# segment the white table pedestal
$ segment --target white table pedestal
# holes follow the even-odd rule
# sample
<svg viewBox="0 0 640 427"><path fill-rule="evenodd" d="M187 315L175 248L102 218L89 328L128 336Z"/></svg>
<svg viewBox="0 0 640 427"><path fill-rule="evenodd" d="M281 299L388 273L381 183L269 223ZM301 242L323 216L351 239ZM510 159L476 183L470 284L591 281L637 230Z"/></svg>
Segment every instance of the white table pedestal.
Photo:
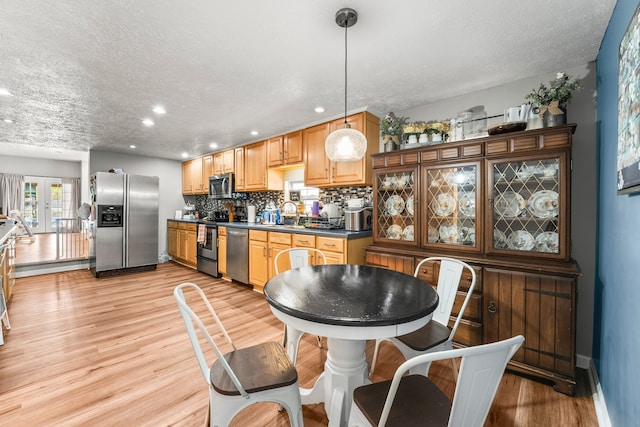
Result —
<svg viewBox="0 0 640 427"><path fill-rule="evenodd" d="M329 419L329 426L346 426L351 408L353 391L357 387L370 383L368 379L368 366L365 359L365 350L366 340L350 340L338 339L327 337L328 351L323 373L319 376L312 388L308 389L301 388L301 396L302 404L324 403L326 412Z"/></svg>

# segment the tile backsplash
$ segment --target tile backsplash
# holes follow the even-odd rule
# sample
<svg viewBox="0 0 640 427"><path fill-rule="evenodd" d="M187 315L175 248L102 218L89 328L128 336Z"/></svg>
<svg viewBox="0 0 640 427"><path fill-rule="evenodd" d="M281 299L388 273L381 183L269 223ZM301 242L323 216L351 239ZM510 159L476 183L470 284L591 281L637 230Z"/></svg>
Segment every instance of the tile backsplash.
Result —
<svg viewBox="0 0 640 427"><path fill-rule="evenodd" d="M336 203L342 206L346 206L348 200L352 198L364 198L366 203L370 204L372 200L372 186L363 186L359 187L341 187L320 189L319 197L321 204L328 203ZM242 206L255 205L258 213L264 210L271 201L277 207L281 206L284 202L284 192L277 192L262 192L240 193L233 193L233 198L231 201L237 206ZM211 199L205 195L200 196L195 196L195 207L197 211L204 212L225 210L225 204L231 200ZM193 201L193 197L190 197L184 201Z"/></svg>

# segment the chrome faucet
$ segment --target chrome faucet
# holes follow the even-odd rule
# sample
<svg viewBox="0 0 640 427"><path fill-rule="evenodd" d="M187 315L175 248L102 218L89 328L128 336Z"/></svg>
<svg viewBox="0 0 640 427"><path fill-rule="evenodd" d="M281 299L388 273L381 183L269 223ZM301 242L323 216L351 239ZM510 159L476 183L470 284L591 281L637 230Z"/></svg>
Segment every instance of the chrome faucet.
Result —
<svg viewBox="0 0 640 427"><path fill-rule="evenodd" d="M298 205L294 202L290 200L284 201L280 208L283 215L285 212L285 206L289 204L294 206L294 210L296 217L295 225L299 225L299 221L300 217L298 210Z"/></svg>

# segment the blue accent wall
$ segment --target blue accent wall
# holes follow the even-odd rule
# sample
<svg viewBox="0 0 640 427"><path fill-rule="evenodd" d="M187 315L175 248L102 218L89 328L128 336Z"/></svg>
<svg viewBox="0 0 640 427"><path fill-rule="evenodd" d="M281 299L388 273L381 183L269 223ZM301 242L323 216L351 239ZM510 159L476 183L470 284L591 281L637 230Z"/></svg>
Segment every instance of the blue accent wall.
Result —
<svg viewBox="0 0 640 427"><path fill-rule="evenodd" d="M638 425L640 418L640 333L638 320L640 315L640 195L616 195L617 107L618 85L618 60L619 44L638 5L639 0L618 0L602 42L596 63L597 75L598 165L598 214L593 355L612 426L625 426Z"/></svg>

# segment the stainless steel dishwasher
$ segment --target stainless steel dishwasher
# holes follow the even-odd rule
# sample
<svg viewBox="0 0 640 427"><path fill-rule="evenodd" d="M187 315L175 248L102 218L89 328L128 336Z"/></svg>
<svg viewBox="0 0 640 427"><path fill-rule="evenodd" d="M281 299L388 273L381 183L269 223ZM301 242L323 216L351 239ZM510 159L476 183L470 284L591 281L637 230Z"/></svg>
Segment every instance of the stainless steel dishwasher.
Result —
<svg viewBox="0 0 640 427"><path fill-rule="evenodd" d="M227 230L227 275L233 279L243 283L248 284L249 280L248 237L249 231L248 229L239 229L228 227Z"/></svg>

